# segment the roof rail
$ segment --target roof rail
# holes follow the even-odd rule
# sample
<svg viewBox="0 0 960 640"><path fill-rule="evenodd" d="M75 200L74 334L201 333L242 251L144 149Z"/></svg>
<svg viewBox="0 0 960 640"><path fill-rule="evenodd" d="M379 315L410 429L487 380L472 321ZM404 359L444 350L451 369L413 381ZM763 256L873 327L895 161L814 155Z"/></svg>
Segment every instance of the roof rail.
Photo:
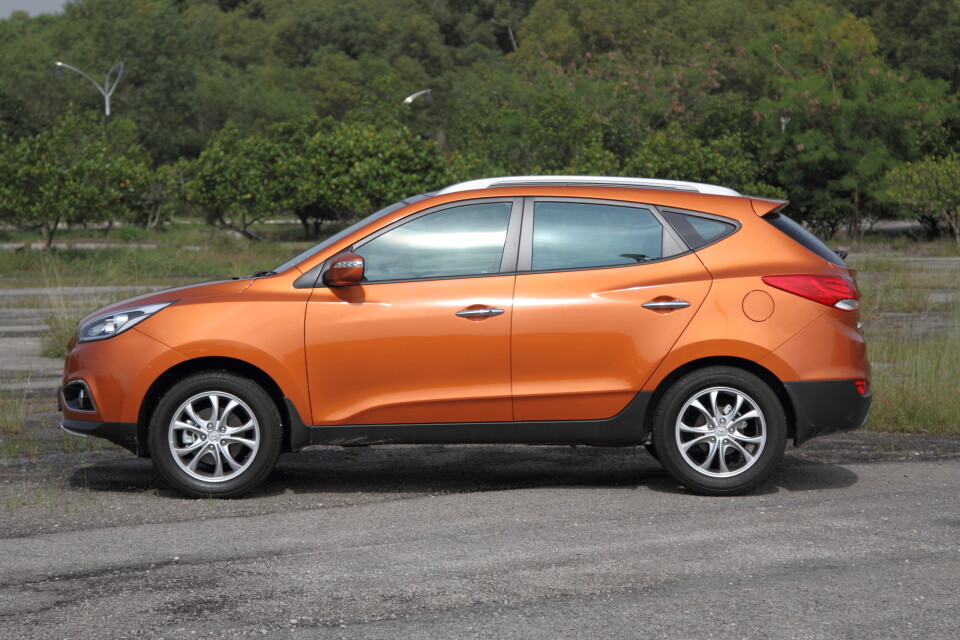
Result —
<svg viewBox="0 0 960 640"><path fill-rule="evenodd" d="M717 195L740 196L740 193L730 188L710 184L684 181L646 178L591 176L546 175L544 176L513 176L478 179L454 184L439 190L436 194L443 194L463 191L502 187L551 186L607 187L665 190L690 192Z"/></svg>

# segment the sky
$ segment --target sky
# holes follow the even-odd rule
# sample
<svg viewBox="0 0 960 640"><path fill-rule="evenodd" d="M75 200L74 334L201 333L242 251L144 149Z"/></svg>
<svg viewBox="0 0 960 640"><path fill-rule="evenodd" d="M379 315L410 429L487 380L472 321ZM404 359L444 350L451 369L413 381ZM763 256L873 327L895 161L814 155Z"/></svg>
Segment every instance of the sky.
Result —
<svg viewBox="0 0 960 640"><path fill-rule="evenodd" d="M32 17L44 13L56 13L61 11L66 0L0 0L0 18L4 19L9 18L10 14L15 11L27 11Z"/></svg>

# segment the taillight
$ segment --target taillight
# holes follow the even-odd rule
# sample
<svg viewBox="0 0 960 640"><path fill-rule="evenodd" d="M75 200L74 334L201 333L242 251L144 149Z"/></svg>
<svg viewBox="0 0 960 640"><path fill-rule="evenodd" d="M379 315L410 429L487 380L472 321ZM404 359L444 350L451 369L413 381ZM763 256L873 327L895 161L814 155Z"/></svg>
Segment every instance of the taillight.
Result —
<svg viewBox="0 0 960 640"><path fill-rule="evenodd" d="M845 311L853 311L859 308L860 295L855 284L852 280L837 276L817 275L789 275L765 276L761 279L769 285L796 295Z"/></svg>
<svg viewBox="0 0 960 640"><path fill-rule="evenodd" d="M861 396L865 396L869 394L870 390L870 386L868 381L864 379L855 379L854 383L858 392Z"/></svg>

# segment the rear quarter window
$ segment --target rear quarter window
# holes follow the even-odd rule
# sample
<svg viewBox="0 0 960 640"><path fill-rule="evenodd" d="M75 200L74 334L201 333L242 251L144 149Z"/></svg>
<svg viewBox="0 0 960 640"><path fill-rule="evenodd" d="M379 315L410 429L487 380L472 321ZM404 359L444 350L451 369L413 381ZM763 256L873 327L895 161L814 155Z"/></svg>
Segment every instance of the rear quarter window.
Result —
<svg viewBox="0 0 960 640"><path fill-rule="evenodd" d="M675 211L666 210L661 212L668 222L677 232L688 247L694 250L699 249L715 242L733 233L738 229L738 225L732 221L714 216L710 217Z"/></svg>
<svg viewBox="0 0 960 640"><path fill-rule="evenodd" d="M848 266L841 257L816 236L801 225L785 215L779 213L775 213L762 217L768 222L795 241L818 256L837 266Z"/></svg>

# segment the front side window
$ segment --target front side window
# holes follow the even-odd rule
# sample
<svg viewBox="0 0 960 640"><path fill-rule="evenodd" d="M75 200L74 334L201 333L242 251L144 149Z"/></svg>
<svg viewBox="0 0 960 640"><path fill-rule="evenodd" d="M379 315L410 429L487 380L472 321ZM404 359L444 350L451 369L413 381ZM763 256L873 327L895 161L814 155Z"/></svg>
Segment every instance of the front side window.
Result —
<svg viewBox="0 0 960 640"><path fill-rule="evenodd" d="M555 270L638 264L662 258L663 229L656 217L647 209L635 207L571 202L537 202L534 206L534 216L531 270Z"/></svg>
<svg viewBox="0 0 960 640"><path fill-rule="evenodd" d="M450 208L419 217L372 239L355 249L365 260L364 278L369 282L482 275L499 273L512 205L509 201L463 205Z"/></svg>

